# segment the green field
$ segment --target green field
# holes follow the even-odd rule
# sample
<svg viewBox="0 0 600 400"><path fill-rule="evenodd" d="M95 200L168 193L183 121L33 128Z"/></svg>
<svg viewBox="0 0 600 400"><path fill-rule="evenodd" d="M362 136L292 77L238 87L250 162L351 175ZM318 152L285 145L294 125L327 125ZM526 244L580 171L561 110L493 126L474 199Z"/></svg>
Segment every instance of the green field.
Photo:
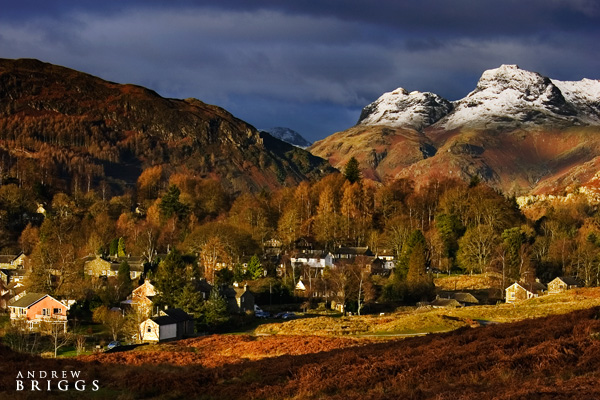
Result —
<svg viewBox="0 0 600 400"><path fill-rule="evenodd" d="M413 335L447 331L466 326L477 326L485 322L502 323L566 313L577 310L600 306L600 288L575 289L563 294L548 295L514 304L504 304L466 307L449 309L425 307L404 307L399 311L381 316L348 316L339 318L329 317L302 318L282 323L275 323L263 324L255 329L254 334L319 335L349 335L360 336Z"/></svg>

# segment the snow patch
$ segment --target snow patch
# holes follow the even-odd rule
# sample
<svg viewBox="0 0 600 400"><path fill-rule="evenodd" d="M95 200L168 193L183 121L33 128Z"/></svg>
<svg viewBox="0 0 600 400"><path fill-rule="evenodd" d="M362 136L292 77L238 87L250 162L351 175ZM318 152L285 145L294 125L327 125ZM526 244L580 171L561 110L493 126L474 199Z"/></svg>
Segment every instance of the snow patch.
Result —
<svg viewBox="0 0 600 400"><path fill-rule="evenodd" d="M359 119L358 125L387 125L397 127L405 127L420 130L432 124L450 112L452 105L449 101L433 93L415 91L409 92L402 88L399 88L391 92L385 93L375 101L364 108Z"/></svg>

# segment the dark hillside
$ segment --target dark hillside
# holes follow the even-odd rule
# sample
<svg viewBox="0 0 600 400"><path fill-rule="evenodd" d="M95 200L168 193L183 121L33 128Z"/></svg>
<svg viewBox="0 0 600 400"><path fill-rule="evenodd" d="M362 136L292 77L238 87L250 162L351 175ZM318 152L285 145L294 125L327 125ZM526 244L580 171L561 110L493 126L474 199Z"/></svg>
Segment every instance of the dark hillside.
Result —
<svg viewBox="0 0 600 400"><path fill-rule="evenodd" d="M38 182L74 190L86 190L104 180L117 184L133 184L143 169L156 165L165 165L168 174L185 168L200 176L216 176L232 191L271 189L321 175L332 169L325 161L299 149L292 154L283 154L276 139L265 141L254 127L234 117L224 109L193 99L180 100L163 98L156 93L143 87L112 83L80 72L34 60L5 60L0 60L0 166L5 176L15 177L21 183L32 184Z"/></svg>

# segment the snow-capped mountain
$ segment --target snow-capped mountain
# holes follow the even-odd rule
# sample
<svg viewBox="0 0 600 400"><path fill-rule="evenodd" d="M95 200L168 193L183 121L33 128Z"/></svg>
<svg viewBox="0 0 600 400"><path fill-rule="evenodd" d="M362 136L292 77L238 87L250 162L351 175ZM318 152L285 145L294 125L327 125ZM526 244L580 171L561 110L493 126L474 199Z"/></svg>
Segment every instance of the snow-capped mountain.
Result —
<svg viewBox="0 0 600 400"><path fill-rule="evenodd" d="M526 125L549 125L560 126L600 124L600 112L580 107L593 99L594 90L599 90L596 94L596 103L600 92L600 83L566 82L554 81L537 73L524 70L515 65L503 65L498 68L485 71L478 82L476 89L460 100L454 103L455 110L439 123L446 129L453 129L461 127L478 128L515 127ZM579 88L585 89L585 94L579 95Z"/></svg>
<svg viewBox="0 0 600 400"><path fill-rule="evenodd" d="M600 81L587 79L571 82L553 80L538 73L523 70L515 65L504 65L484 72L473 91L460 100L450 102L432 93L408 92L402 88L386 93L363 109L357 125L316 142L309 150L314 154L327 159L334 167L341 169L352 156L358 160L364 177L382 181L401 178L411 179L418 185L444 177L469 181L474 176L507 193L558 193L571 187L584 186L600 168Z"/></svg>
<svg viewBox="0 0 600 400"><path fill-rule="evenodd" d="M361 113L358 123L358 125L387 125L395 127L408 127L416 130L420 130L434 123L449 113L453 107L449 101L433 93L414 91L410 93L401 87L395 90L384 94L375 101L364 108Z"/></svg>
<svg viewBox="0 0 600 400"><path fill-rule="evenodd" d="M402 88L385 94L364 108L359 119L359 125L386 125L421 130L431 125L448 130L460 128L493 129L507 129L528 126L543 125L547 126L600 125L600 81L587 79L581 81L565 82L551 79L534 72L524 70L515 65L503 65L498 68L485 71L479 80L476 88L464 98L454 102L450 102L434 93L408 92Z"/></svg>
<svg viewBox="0 0 600 400"><path fill-rule="evenodd" d="M301 134L289 128L281 127L276 127L268 129L264 129L262 130L270 134L274 137L281 140L301 148L305 148L311 145L311 143L301 136Z"/></svg>

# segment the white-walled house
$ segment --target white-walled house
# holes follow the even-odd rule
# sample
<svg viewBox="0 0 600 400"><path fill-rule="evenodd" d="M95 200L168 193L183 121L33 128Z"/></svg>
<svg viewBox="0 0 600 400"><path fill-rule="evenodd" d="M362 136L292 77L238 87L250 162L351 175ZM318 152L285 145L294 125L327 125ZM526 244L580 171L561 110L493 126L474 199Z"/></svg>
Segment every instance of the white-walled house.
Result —
<svg viewBox="0 0 600 400"><path fill-rule="evenodd" d="M537 297L542 294L546 288L544 285L538 282L528 283L530 284L519 283L515 282L515 283L511 285L505 289L506 295L505 299L506 303L512 303Z"/></svg>
<svg viewBox="0 0 600 400"><path fill-rule="evenodd" d="M142 334L141 341L145 342L162 341L177 338L177 322L173 319L167 316L161 316L159 317L150 318L141 323L140 333Z"/></svg>
<svg viewBox="0 0 600 400"><path fill-rule="evenodd" d="M155 342L176 339L180 339L194 334L194 321L192 316L180 309L172 308L173 309L161 310L156 316L147 319L140 324L141 341L146 342Z"/></svg>
<svg viewBox="0 0 600 400"><path fill-rule="evenodd" d="M563 292L567 290L585 286L579 280L573 277L558 277L548 283L548 294L554 294Z"/></svg>

